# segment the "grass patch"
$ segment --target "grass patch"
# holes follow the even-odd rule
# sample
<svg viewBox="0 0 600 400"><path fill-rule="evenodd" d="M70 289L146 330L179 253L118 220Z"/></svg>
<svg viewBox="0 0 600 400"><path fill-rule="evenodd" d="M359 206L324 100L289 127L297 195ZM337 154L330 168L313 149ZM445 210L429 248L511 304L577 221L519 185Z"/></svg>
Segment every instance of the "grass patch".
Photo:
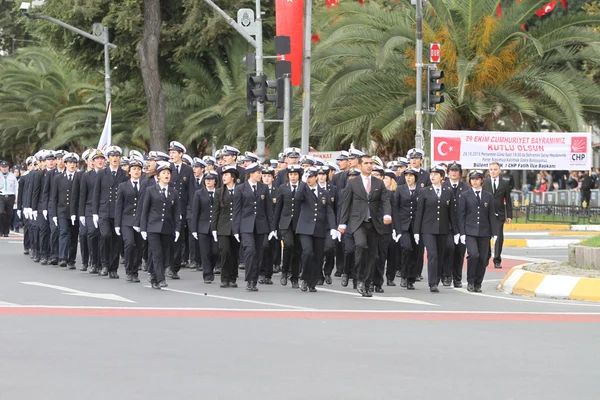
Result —
<svg viewBox="0 0 600 400"><path fill-rule="evenodd" d="M589 238L589 239L586 240L581 242L580 245L590 247L600 247L600 235Z"/></svg>

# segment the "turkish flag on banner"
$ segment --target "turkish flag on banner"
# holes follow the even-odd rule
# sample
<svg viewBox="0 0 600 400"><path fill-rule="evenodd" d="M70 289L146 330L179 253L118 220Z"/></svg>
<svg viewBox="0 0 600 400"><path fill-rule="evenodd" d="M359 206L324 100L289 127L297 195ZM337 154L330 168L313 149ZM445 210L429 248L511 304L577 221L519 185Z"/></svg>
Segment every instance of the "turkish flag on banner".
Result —
<svg viewBox="0 0 600 400"><path fill-rule="evenodd" d="M276 34L279 36L290 36L291 54L285 56L286 60L290 61L292 70L291 77L291 83L295 86L300 86L302 82L303 43L304 13L304 0L276 0Z"/></svg>
<svg viewBox="0 0 600 400"><path fill-rule="evenodd" d="M433 162L436 163L441 162L460 161L460 157L461 137L434 137L433 156Z"/></svg>

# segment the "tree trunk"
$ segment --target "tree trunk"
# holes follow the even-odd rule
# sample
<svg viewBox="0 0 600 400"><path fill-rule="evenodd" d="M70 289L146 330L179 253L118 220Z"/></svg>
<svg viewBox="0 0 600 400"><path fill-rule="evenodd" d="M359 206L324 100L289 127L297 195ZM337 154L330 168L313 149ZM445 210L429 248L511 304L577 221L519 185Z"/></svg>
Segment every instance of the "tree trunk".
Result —
<svg viewBox="0 0 600 400"><path fill-rule="evenodd" d="M166 129L166 97L162 87L159 66L159 51L161 24L162 24L160 0L144 0L144 21L143 36L141 41L138 46L138 50L140 58L140 66L142 75L148 110L148 114L150 142L150 150L166 151L168 144Z"/></svg>

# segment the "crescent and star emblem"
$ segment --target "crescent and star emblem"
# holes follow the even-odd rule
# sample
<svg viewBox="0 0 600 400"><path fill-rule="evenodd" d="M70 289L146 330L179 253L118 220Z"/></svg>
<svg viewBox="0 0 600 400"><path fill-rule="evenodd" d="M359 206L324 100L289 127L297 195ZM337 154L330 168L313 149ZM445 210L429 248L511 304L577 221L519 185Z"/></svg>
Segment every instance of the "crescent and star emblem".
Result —
<svg viewBox="0 0 600 400"><path fill-rule="evenodd" d="M453 147L448 145L449 144L445 141L440 141L437 148L439 154L442 156L446 156L449 152L453 151ZM445 152L443 151L444 145L446 145L448 150L449 151Z"/></svg>

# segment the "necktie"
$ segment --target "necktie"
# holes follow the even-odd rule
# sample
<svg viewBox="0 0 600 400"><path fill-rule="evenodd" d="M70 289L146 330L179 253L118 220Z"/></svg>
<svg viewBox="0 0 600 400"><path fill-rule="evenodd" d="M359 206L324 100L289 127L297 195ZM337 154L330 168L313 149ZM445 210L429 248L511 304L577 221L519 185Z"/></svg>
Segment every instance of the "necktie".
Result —
<svg viewBox="0 0 600 400"><path fill-rule="evenodd" d="M136 181L132 182L134 183L134 191L137 196L138 193L138 182Z"/></svg>
<svg viewBox="0 0 600 400"><path fill-rule="evenodd" d="M480 204L481 200L480 195L480 191L477 191L475 192L476 194L478 204Z"/></svg>
<svg viewBox="0 0 600 400"><path fill-rule="evenodd" d="M162 191L165 198L167 197L166 189L164 188L163 187Z"/></svg>
<svg viewBox="0 0 600 400"><path fill-rule="evenodd" d="M456 189L457 188L457 184L453 184L453 188Z"/></svg>
<svg viewBox="0 0 600 400"><path fill-rule="evenodd" d="M371 188L371 182L370 178L367 178L366 190L368 194L370 194Z"/></svg>
<svg viewBox="0 0 600 400"><path fill-rule="evenodd" d="M318 189L313 189L313 194L314 192L315 197L318 197L317 190Z"/></svg>
<svg viewBox="0 0 600 400"><path fill-rule="evenodd" d="M410 189L410 195L413 196L415 189Z"/></svg>
<svg viewBox="0 0 600 400"><path fill-rule="evenodd" d="M178 176L180 172L180 165L177 165L176 168Z"/></svg>
<svg viewBox="0 0 600 400"><path fill-rule="evenodd" d="M199 187L201 183L200 184L200 179L197 179L197 183Z"/></svg>
<svg viewBox="0 0 600 400"><path fill-rule="evenodd" d="M256 194L256 185L252 185L252 189L255 196Z"/></svg>
<svg viewBox="0 0 600 400"><path fill-rule="evenodd" d="M292 196L294 196L296 192L296 185L292 185Z"/></svg>
<svg viewBox="0 0 600 400"><path fill-rule="evenodd" d="M116 171L112 171L112 176L115 177L116 177Z"/></svg>
<svg viewBox="0 0 600 400"><path fill-rule="evenodd" d="M229 191L230 196L233 196L234 195L234 191L235 190L231 189Z"/></svg>
<svg viewBox="0 0 600 400"><path fill-rule="evenodd" d="M72 181L72 176L70 173L68 176L69 183L73 182Z"/></svg>
<svg viewBox="0 0 600 400"><path fill-rule="evenodd" d="M214 193L213 192L209 192L209 194L211 202L212 202L214 198L213 195Z"/></svg>
<svg viewBox="0 0 600 400"><path fill-rule="evenodd" d="M440 196L440 190L438 187L436 190L436 194L439 199Z"/></svg>
<svg viewBox="0 0 600 400"><path fill-rule="evenodd" d="M497 184L495 178L493 181L493 189L494 195L497 189Z"/></svg>

